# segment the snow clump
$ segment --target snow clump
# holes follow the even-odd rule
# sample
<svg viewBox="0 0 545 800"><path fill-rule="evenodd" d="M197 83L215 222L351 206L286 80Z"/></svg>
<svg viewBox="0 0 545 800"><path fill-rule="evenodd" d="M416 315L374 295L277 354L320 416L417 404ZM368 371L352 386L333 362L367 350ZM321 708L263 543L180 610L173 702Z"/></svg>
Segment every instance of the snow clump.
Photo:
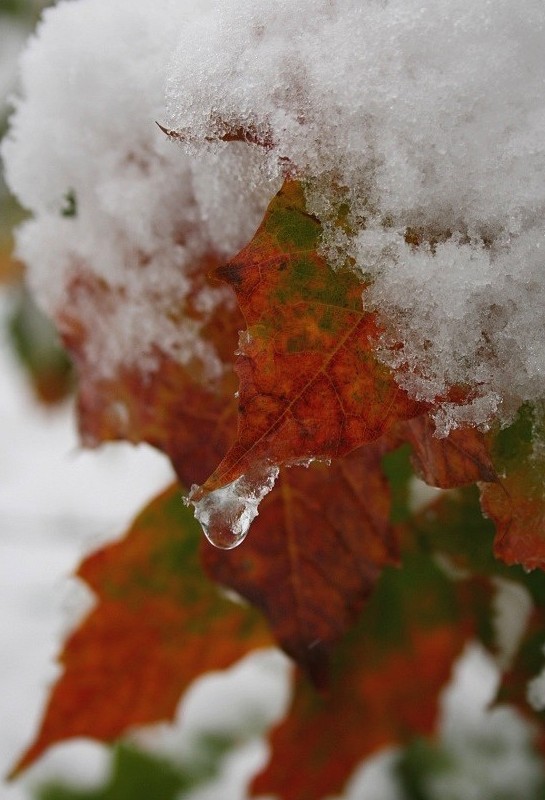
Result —
<svg viewBox="0 0 545 800"><path fill-rule="evenodd" d="M22 98L18 99L3 149L8 184L32 216L18 231L17 252L28 268L28 278L38 300L65 333L67 315L86 329L83 344L86 363L97 376L111 377L121 365L137 365L142 373L152 373L159 363L158 350L183 364L198 358L210 380L220 376L223 366L212 346L199 334L212 312L234 303L227 289L204 286L196 295L190 278L195 270L205 272L231 255L250 238L262 215L272 188L264 195L259 160L244 148L244 165L235 181L232 176L233 163L240 163L240 153L232 147L227 181L212 156L196 164L171 143L155 122L164 121L164 82L169 55L193 3L161 0L153 4L136 0L62 2L45 14L21 61ZM182 315L191 290L191 304L198 314Z"/></svg>
<svg viewBox="0 0 545 800"><path fill-rule="evenodd" d="M443 402L436 419L441 433L463 423L485 426L495 415L507 422L523 402L537 400L545 394L545 340L536 334L545 324L545 225L545 6L538 0L383 0L277 0L225 0L194 16L180 37L168 80L168 125L202 147L240 129L268 150L271 171L287 167L310 182L309 206L326 224L324 251L339 265L350 257L357 270L374 281L364 303L379 310L386 328L381 356L396 369L399 382L414 396L431 402L457 384L470 389L464 406ZM341 202L349 205L350 234L342 233L333 223Z"/></svg>
<svg viewBox="0 0 545 800"><path fill-rule="evenodd" d="M372 284L363 301L378 312L385 328L379 355L396 370L397 380L415 397L428 401L442 398L436 421L441 434L462 423L486 427L494 417L508 423L522 402L534 402L545 395L545 340L538 333L545 323L545 7L540 0L348 0L159 0L152 6L143 0L72 0L48 12L22 63L22 92L4 150L9 184L34 217L19 232L19 251L42 303L53 313L74 298L67 292L71 275L84 268L121 291L124 301L116 311L116 327L95 315L94 358L104 372L124 360L149 358L157 343L183 361L194 357L199 329L169 322L169 303L187 294L190 270L203 258L225 259L249 239L284 174L303 178L307 187L308 208L324 223L323 251L336 267L347 263ZM167 141L154 120L177 134L187 152ZM451 387L464 387L465 402L448 402ZM334 225L340 208L349 210L343 230ZM203 351L212 373L222 367ZM204 304L227 302L222 293Z"/></svg>

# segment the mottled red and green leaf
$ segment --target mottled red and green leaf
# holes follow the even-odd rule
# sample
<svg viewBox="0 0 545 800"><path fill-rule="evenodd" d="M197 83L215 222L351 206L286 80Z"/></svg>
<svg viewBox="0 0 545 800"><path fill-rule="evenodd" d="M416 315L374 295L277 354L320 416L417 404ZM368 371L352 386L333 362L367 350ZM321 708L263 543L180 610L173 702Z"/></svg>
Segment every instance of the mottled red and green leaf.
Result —
<svg viewBox="0 0 545 800"><path fill-rule="evenodd" d="M131 727L173 718L182 693L193 680L208 670L225 668L255 648L270 645L271 638L260 615L249 607L243 607L226 599L203 574L198 561L199 530L190 512L184 507L180 488L176 484L158 497L139 515L124 540L108 545L86 559L77 573L95 593L98 603L67 641L60 658L64 672L53 688L37 738L15 766L14 774L29 766L51 745L70 738L83 736L109 742L127 732Z"/></svg>
<svg viewBox="0 0 545 800"><path fill-rule="evenodd" d="M331 688L325 693L317 693L302 676L297 679L293 703L286 718L271 735L271 761L253 783L254 795L273 794L284 800L315 800L339 794L359 761L381 747L405 742L414 736L431 734L437 722L439 694L449 678L454 661L473 634L473 626L464 591L444 575L429 556L413 554L406 559L402 570L386 569L358 624L337 650L333 659Z"/></svg>
<svg viewBox="0 0 545 800"><path fill-rule="evenodd" d="M389 486L381 469L382 443L377 442L329 464L321 463L282 469L276 485L261 503L259 516L255 519L249 536L239 548L225 552L204 544L203 556L206 569L214 580L235 590L264 612L281 646L322 686L326 678L329 655L333 647L356 620L379 577L382 567L398 560L397 542L389 522L390 502Z"/></svg>
<svg viewBox="0 0 545 800"><path fill-rule="evenodd" d="M333 270L320 253L321 223L306 210L303 186L289 179L270 205L261 226L250 244L217 273L233 287L248 327L240 339L236 370L240 379L238 439L201 490L205 493L227 484L263 463L288 464L307 457L338 457L379 437L397 421L419 415L426 407L410 398L396 383L390 371L374 354L380 329L375 314L365 309L362 297L366 287L351 270Z"/></svg>

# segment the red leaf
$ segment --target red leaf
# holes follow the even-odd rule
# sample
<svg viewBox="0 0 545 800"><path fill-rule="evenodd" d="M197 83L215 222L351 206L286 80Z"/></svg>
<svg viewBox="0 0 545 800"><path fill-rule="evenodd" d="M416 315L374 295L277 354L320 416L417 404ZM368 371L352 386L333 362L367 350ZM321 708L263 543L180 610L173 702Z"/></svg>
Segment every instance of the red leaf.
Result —
<svg viewBox="0 0 545 800"><path fill-rule="evenodd" d="M522 564L526 569L545 568L545 459L539 442L542 432L536 434L534 430L535 422L530 409L523 407L516 422L509 428L498 433L493 444L493 459L501 479L496 483L486 483L481 486L481 504L484 512L494 521L496 528L494 547L495 554L508 564Z"/></svg>
<svg viewBox="0 0 545 800"><path fill-rule="evenodd" d="M85 560L77 573L97 595L97 606L69 638L60 657L65 671L54 687L37 737L15 767L13 775L30 765L51 745L72 737L87 736L109 743L133 726L173 718L181 694L191 681L207 670L225 668L254 648L270 644L270 637L260 616L248 607L242 607L224 598L204 576L198 565L198 542L200 537L191 514L183 505L180 488L175 484L155 500L136 518L125 539L105 547Z"/></svg>
<svg viewBox="0 0 545 800"><path fill-rule="evenodd" d="M185 368L163 354L157 356L160 365L151 377L144 374L135 366L120 368L113 380L97 379L89 374L82 374L79 384L78 409L83 442L87 446L94 446L107 440L123 440L135 443L146 442L168 455L182 483L188 486L203 480L222 458L235 437L236 411L233 386L229 392L200 385L189 376Z"/></svg>
<svg viewBox="0 0 545 800"><path fill-rule="evenodd" d="M440 438L436 436L433 421L426 415L406 422L402 427L403 435L413 448L413 462L416 470L424 481L430 485L442 488L454 488L479 481L496 481L497 477L490 453L490 447L485 435L475 428L460 428L452 430L448 436Z"/></svg>
<svg viewBox="0 0 545 800"><path fill-rule="evenodd" d="M339 793L355 767L361 760L380 747L406 741L413 736L430 734L435 729L439 693L449 678L453 661L473 632L472 620L468 615L463 590L445 577L428 557L420 556L408 559L402 570L386 569L358 625L334 654L332 688L325 694L318 694L302 677L297 681L294 700L287 718L273 733L271 738L272 754L270 763L254 782L254 794L275 794L283 800L317 800Z"/></svg>
<svg viewBox="0 0 545 800"><path fill-rule="evenodd" d="M236 343L237 333L242 323L237 308L227 302L221 304L205 324L206 317L200 309L198 298L208 287L207 271L212 264L207 262L198 267L190 277L193 290L176 311L180 318L188 317L203 325L199 335L202 342L211 345L226 366L225 374L213 380L207 377L204 361L199 359L183 364L156 346L153 357L155 363L152 370L138 362L120 365L112 376L103 377L87 354L94 337L93 328L80 320L93 318L89 309L96 309L96 318L101 320L101 324L114 326L117 310L126 302L121 291L102 282L90 273L80 271L67 290L71 301L57 321L63 340L77 367L79 376L78 410L81 435L85 446L96 446L104 441L121 439L135 443L146 442L159 449L169 456L181 481L188 486L202 481L215 467L233 441L236 414L234 398L236 379L230 368Z"/></svg>
<svg viewBox="0 0 545 800"><path fill-rule="evenodd" d="M240 381L238 440L195 498L231 482L267 462L285 464L307 457L337 457L378 438L396 422L423 413L425 407L411 399L399 388L389 370L375 358L374 350L379 332L375 315L363 308L364 286L350 270L334 271L319 253L321 224L306 212L303 189L299 183L288 180L270 205L263 222L251 243L218 274L233 286L247 324L247 331L241 338L236 368Z"/></svg>
<svg viewBox="0 0 545 800"><path fill-rule="evenodd" d="M205 567L213 579L237 591L265 613L280 644L319 684L323 683L330 650L357 618L376 582L383 566L397 559L397 546L389 521L390 498L388 484L380 468L383 445L377 444L360 449L329 466L323 463L313 463L307 468L299 466L283 470L276 485L261 503L259 516L253 522L251 534L238 549L225 552L206 545L203 551Z"/></svg>
<svg viewBox="0 0 545 800"><path fill-rule="evenodd" d="M481 503L484 513L494 520L497 532L494 544L494 553L507 564L522 564L526 569L545 568L545 502L541 480L537 485L532 465L527 465L496 484L484 484L481 488Z"/></svg>

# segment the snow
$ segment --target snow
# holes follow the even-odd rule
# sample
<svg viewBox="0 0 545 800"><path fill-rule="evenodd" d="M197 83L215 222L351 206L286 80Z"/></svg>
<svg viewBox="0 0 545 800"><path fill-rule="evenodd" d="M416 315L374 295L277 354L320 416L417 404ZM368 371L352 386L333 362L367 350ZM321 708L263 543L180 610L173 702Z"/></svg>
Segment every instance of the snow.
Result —
<svg viewBox="0 0 545 800"><path fill-rule="evenodd" d="M225 288L215 288L190 299L202 317L183 315L192 288L190 275L233 253L253 232L264 210L264 199L239 181L215 179L213 196L207 206L201 185L206 165L194 180L194 162L180 153L155 123L164 118L163 85L167 58L189 4L164 1L152 6L147 2L82 0L62 3L44 13L44 20L21 60L22 93L31 101L17 101L10 134L4 142L7 181L21 202L34 216L18 232L18 255L29 267L28 278L39 302L52 317L60 317L68 308L90 332L85 343L87 361L97 374L111 376L120 364L137 364L144 373L154 372L157 349L183 364L197 359L211 381L222 375L222 365L216 351L198 334L212 312L233 303ZM73 291L83 280L85 291ZM244 200L244 213L241 224L240 207Z"/></svg>
<svg viewBox="0 0 545 800"><path fill-rule="evenodd" d="M496 591L493 602L495 635L497 650L497 662L501 671L505 672L509 669L518 650L523 636L527 628L533 606L532 599L527 589L519 583L502 578L496 578L494 582Z"/></svg>
<svg viewBox="0 0 545 800"><path fill-rule="evenodd" d="M493 800L516 797L535 798L544 778L543 765L535 754L530 753L529 747L532 737L532 729L514 710L506 706L488 708L496 693L499 677L493 659L480 646L469 647L458 664L450 687L444 695L440 739L451 761L451 768L429 777L426 787L432 800Z"/></svg>
<svg viewBox="0 0 545 800"><path fill-rule="evenodd" d="M298 0L218 0L171 2L77 0L48 11L22 62L22 92L4 149L9 184L34 217L20 230L18 248L41 302L54 314L62 306L73 274L85 270L123 291L126 302L106 315L88 343L90 359L106 373L121 362L140 361L143 370L152 370L157 343L183 363L197 356L215 377L222 368L212 348L203 346L197 323L174 326L168 321L173 302L184 305L191 271L204 257L226 259L250 237L286 169L306 181L309 208L325 223L323 247L336 265L348 262L373 282L364 302L378 311L386 328L379 355L396 370L397 380L417 398L444 399L435 417L440 435L459 423L487 426L494 417L507 423L523 401L536 402L545 393L545 345L534 333L544 322L543 250L545 195L545 8L540 0L387 0ZM447 401L448 388L461 384L473 388L462 407ZM348 203L349 233L331 223L343 202ZM68 218L60 214L69 191L76 197L77 216ZM169 143L155 121L176 132L184 146ZM84 321L96 315L92 302L77 309ZM211 308L228 301L222 292L203 301Z"/></svg>
<svg viewBox="0 0 545 800"><path fill-rule="evenodd" d="M534 334L544 321L543 214L545 203L545 9L540 1L398 0L360 2L229 0L197 14L182 31L167 79L168 123L197 149L231 130L244 129L272 146L268 155L271 173L287 163L309 183L309 206L327 225L323 248L338 265L353 257L357 270L375 282L364 302L378 310L386 327L381 357L396 369L398 381L415 396L430 401L457 384L472 386L474 393L461 409L445 401L436 416L441 435L457 424L485 425L495 417L509 421L521 403L543 397L545 346ZM349 202L351 235L344 234L331 223L343 201ZM421 247L408 240L407 231L419 232Z"/></svg>

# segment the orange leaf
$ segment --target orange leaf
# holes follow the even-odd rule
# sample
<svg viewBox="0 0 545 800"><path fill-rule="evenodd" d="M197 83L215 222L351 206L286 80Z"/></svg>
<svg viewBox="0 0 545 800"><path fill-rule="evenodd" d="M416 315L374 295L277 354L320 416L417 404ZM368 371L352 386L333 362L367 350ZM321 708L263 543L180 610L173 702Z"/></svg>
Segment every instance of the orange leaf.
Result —
<svg viewBox="0 0 545 800"><path fill-rule="evenodd" d="M408 559L402 570L386 569L358 625L336 651L333 662L333 678L330 691L320 696L301 676L297 682L293 704L287 717L271 736L272 755L270 763L254 781L254 794L276 794L283 800L317 800L339 793L355 767L361 760L380 747L406 741L413 736L431 734L436 724L439 693L449 678L453 661L472 634L473 626L467 612L463 591L444 576L429 557L419 556Z"/></svg>
<svg viewBox="0 0 545 800"><path fill-rule="evenodd" d="M80 318L93 319L89 309L95 309L102 326L115 324L116 310L126 302L122 291L103 282L90 273L80 270L67 290L70 301L57 321L63 341L73 358L79 373L78 411L81 436L85 446L91 447L110 440L126 440L134 443L147 442L169 456L182 483L189 486L202 481L215 467L233 441L236 413L234 398L236 379L231 368L238 330L243 325L234 303L225 302L219 305L210 318L201 309L199 299L211 286L206 274L213 261L199 265L191 276L192 291L176 311L180 321L188 317L201 326L199 337L201 344L211 346L225 365L224 373L212 381L206 374L205 359L195 358L191 363L182 363L156 346L153 353L154 367L137 362L119 365L113 375L101 376L87 354L94 337L93 327Z"/></svg>
<svg viewBox="0 0 545 800"><path fill-rule="evenodd" d="M241 339L236 367L240 379L238 440L194 499L227 484L267 462L282 465L307 457L338 457L379 437L396 422L422 413L426 407L410 399L396 383L389 370L373 354L379 332L376 316L363 308L362 297L365 287L350 270L333 271L319 253L321 226L317 219L306 212L303 189L297 181L288 180L269 206L263 222L251 243L217 273L233 286L248 327Z"/></svg>
<svg viewBox="0 0 545 800"><path fill-rule="evenodd" d="M153 501L136 519L125 539L106 546L85 560L77 573L97 595L97 605L68 640L61 656L64 673L54 687L37 737L15 767L14 775L30 765L51 745L72 737L87 736L109 743L134 726L173 718L180 696L190 682L207 670L225 668L254 648L271 644L270 636L260 616L254 611L225 599L203 575L198 563L199 532L190 512L184 507L179 486L174 485Z"/></svg>
<svg viewBox="0 0 545 800"><path fill-rule="evenodd" d="M311 676L317 684L323 684L330 650L357 618L378 579L382 567L397 560L397 546L389 521L390 500L388 484L380 467L383 445L375 444L360 449L330 465L315 462L307 468L301 466L283 469L276 485L261 503L259 516L253 522L251 534L237 550L219 551L206 543L203 553L205 567L214 580L237 591L265 613L280 644Z"/></svg>
<svg viewBox="0 0 545 800"><path fill-rule="evenodd" d="M204 479L221 459L234 439L236 422L236 408L233 390L228 392L200 385L189 376L185 367L161 353L157 358L160 365L151 377L144 374L135 366L119 368L114 379L97 379L88 374L81 374L78 397L78 410L83 443L87 446L95 446L101 442L111 440L124 440L135 443L145 442L164 452L170 459L183 485L191 485Z"/></svg>
<svg viewBox="0 0 545 800"><path fill-rule="evenodd" d="M528 468L512 474L497 484L484 484L481 488L481 502L484 513L494 520L497 532L494 544L494 553L507 564L522 564L526 569L545 568L545 500L543 496L542 484L538 487L534 481L533 471L530 464Z"/></svg>
<svg viewBox="0 0 545 800"><path fill-rule="evenodd" d="M433 422L426 414L418 418L408 421L402 426L403 436L411 444L413 451L413 463L421 478L430 485L442 488L453 488L480 481L497 481L497 476L491 457L489 444L484 434L474 428L460 428L452 430L448 436L440 438L434 435L435 428Z"/></svg>
<svg viewBox="0 0 545 800"><path fill-rule="evenodd" d="M536 436L534 429L534 422L530 409L523 407L516 422L509 428L498 433L493 446L494 463L501 478L498 483L486 483L481 486L481 503L484 513L490 517L496 525L495 554L507 564L522 564L526 569L545 568L545 459L541 444L535 444L542 433Z"/></svg>

